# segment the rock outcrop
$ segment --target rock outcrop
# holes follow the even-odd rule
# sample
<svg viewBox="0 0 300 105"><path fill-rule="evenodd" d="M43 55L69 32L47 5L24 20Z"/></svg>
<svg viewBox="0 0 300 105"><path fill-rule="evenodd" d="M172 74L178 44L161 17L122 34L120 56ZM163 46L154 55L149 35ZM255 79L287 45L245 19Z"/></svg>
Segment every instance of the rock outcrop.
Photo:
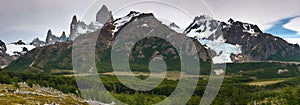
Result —
<svg viewBox="0 0 300 105"><path fill-rule="evenodd" d="M193 23L186 29L184 33L188 36L196 39L200 41L204 45L208 45L209 48L216 51L222 49L223 49L221 55L226 53L227 59L230 55L231 60L240 62L257 61L266 61L270 60L281 61L300 61L300 49L299 45L291 44L279 37L277 37L267 33L263 33L257 25L232 20L234 19L229 19L228 22L224 22L216 20L206 15L201 15L203 16L196 17Z"/></svg>
<svg viewBox="0 0 300 105"><path fill-rule="evenodd" d="M76 36L77 32L78 22L77 17L75 14L72 19L72 21L70 25L70 34L68 40L70 40L72 41L76 38L77 34Z"/></svg>
<svg viewBox="0 0 300 105"><path fill-rule="evenodd" d="M30 44L30 45L34 45L35 47L39 47L43 46L50 45L54 44L58 42L63 42L67 41L67 38L65 33L64 31L60 37L59 37L53 34L51 30L49 29L46 36L46 42L42 41L38 38L33 39L33 40Z"/></svg>
<svg viewBox="0 0 300 105"><path fill-rule="evenodd" d="M113 17L112 12L108 10L110 9L106 8L108 7L104 5L102 7L98 12L96 18L96 22L103 24L107 23L108 22L112 22L114 20Z"/></svg>
<svg viewBox="0 0 300 105"><path fill-rule="evenodd" d="M1 68L7 65L11 62L13 61L13 57L12 57L7 54L6 53L7 49L5 43L0 40L0 68Z"/></svg>
<svg viewBox="0 0 300 105"><path fill-rule="evenodd" d="M38 38L37 38L33 39L33 41L29 44L31 45L35 45L33 46L39 47L47 45L47 43L43 41L42 41Z"/></svg>

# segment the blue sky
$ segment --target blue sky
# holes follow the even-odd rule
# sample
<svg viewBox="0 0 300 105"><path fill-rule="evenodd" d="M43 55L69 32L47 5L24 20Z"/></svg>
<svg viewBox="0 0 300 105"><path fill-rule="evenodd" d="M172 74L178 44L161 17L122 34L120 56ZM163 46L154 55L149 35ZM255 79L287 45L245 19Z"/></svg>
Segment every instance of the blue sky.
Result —
<svg viewBox="0 0 300 105"><path fill-rule="evenodd" d="M278 36L284 38L300 38L300 36L297 31L285 28L284 25L285 25L291 22L291 20L296 19L294 18L299 18L300 16L293 16L295 17L286 18L279 20L275 22L274 23L272 27L265 31L265 32L270 33L276 36Z"/></svg>

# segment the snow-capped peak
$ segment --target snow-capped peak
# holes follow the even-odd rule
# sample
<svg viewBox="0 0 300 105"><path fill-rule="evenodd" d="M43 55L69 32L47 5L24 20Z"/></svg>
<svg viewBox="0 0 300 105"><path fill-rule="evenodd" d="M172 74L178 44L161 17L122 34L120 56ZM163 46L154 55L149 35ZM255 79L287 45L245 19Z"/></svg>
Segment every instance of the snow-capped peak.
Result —
<svg viewBox="0 0 300 105"><path fill-rule="evenodd" d="M86 23L80 22L82 23L78 24L77 29L77 34L80 34L78 35L83 34L94 32L99 29L101 29L102 26L103 28L103 24L102 24L98 22L93 22L89 25L84 24Z"/></svg>
<svg viewBox="0 0 300 105"><path fill-rule="evenodd" d="M225 40L222 35L215 34L218 32L216 31L221 31L221 22L213 19L212 17L206 15L202 15L200 16L195 18L192 24L190 24L188 28L185 29L184 34L185 34L189 37L200 39L206 39L214 41L223 42L225 42Z"/></svg>
<svg viewBox="0 0 300 105"><path fill-rule="evenodd" d="M160 18L157 19L160 21L161 21L161 23L167 26L173 30L177 32L182 34L184 31L184 29L183 28L179 28L181 27L179 26L174 22L172 22L166 19Z"/></svg>
<svg viewBox="0 0 300 105"><path fill-rule="evenodd" d="M223 23L217 20L216 20L209 16L205 15L201 15L201 16L195 18L192 24L186 29L185 28L184 34L185 34L189 37L197 39L201 44L206 46L209 49L216 53L214 57L212 59L214 63L226 63L233 62L232 58L231 57L232 54L237 55L241 53L241 46L234 45L227 43L226 42L222 33ZM234 22L232 19L232 23Z"/></svg>
<svg viewBox="0 0 300 105"><path fill-rule="evenodd" d="M137 17L141 15L142 15L142 13L134 11L131 11L127 16L120 18L116 19L113 23L113 24L115 27L115 29L111 32L113 32L112 35L114 35L114 33L118 32L120 28L126 24L127 23L131 21L131 19L135 18L133 17Z"/></svg>
<svg viewBox="0 0 300 105"><path fill-rule="evenodd" d="M23 55L29 51L30 51L36 47L33 45L28 45L24 44L20 45L16 44L9 44L5 47L7 47L7 49L6 53L10 55L11 56L18 56Z"/></svg>
<svg viewBox="0 0 300 105"><path fill-rule="evenodd" d="M207 20L214 20L211 16L203 14L203 15L198 16L194 19L197 20L204 20L202 19Z"/></svg>

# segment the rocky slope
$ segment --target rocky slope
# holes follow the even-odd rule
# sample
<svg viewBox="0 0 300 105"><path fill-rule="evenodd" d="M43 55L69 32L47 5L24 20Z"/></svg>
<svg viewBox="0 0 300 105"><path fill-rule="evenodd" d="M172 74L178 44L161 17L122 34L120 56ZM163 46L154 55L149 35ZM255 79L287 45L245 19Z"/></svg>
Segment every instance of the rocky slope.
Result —
<svg viewBox="0 0 300 105"><path fill-rule="evenodd" d="M175 47L175 45L183 47L188 39L184 40L185 39L175 39L176 36L185 36L182 34L178 33L162 23L162 22L156 19L153 14L149 13L150 14L135 12L133 11L124 17L116 20L113 22L106 24L103 28L100 33L100 37L102 35L107 36L111 36L113 41L117 36L121 37L121 39L126 39L128 42L122 44L126 46L119 46L119 48L126 48L126 50L132 50L130 49L132 48L127 48L126 44L128 44L133 43L134 37L149 34L149 35L158 36L162 37L163 38L153 37L146 37L137 42L133 48L132 49L136 49L135 51L132 51L133 55L133 60L142 59L140 58L147 59L148 59L154 56L167 56L175 58L179 58L179 56L175 49L176 48L172 48L173 44ZM196 42L195 43L198 51L190 51L190 49L188 48L182 50L186 51L189 51L189 53L194 54L200 52L201 56L200 57L203 61L207 61L211 58L207 50L200 44ZM175 43L171 43L165 40L171 40L177 42ZM98 38L98 42L102 42L102 38ZM116 43L120 43L118 42L113 42ZM101 44L96 44L99 45Z"/></svg>
<svg viewBox="0 0 300 105"><path fill-rule="evenodd" d="M104 4L101 9L97 12L96 19L95 21L89 24L89 25L82 21L78 20L76 16L73 17L70 26L70 35L68 39L68 40L73 41L79 36L82 34L84 34L94 32L98 29L102 27L105 23L110 22L112 22L114 20L112 14L112 13Z"/></svg>
<svg viewBox="0 0 300 105"><path fill-rule="evenodd" d="M7 49L5 43L0 40L0 68L2 68L4 66L9 64L13 59L12 57L11 57L7 54L6 53Z"/></svg>
<svg viewBox="0 0 300 105"><path fill-rule="evenodd" d="M203 16L196 17L189 27L185 29L184 33L188 36L197 39L201 44L205 45L210 49L219 54L219 58L214 59L217 61L233 62L236 61L241 62L246 61L265 61L269 60L286 61L300 61L300 47L297 45L290 44L286 41L281 38L273 36L273 35L262 32L257 25L235 21L231 19L227 22L222 22L214 19L208 16L202 15Z"/></svg>
<svg viewBox="0 0 300 105"><path fill-rule="evenodd" d="M37 38L33 40L31 44L37 47L26 54L20 57L15 61L10 64L6 69L9 70L18 71L29 70L37 72L44 72L57 74L56 70L65 70L67 71L63 74L71 73L72 67L72 41L76 39L76 37L83 37L87 36L83 34L93 35L97 35L99 34L99 30L102 26L101 24L97 22L93 22L89 25L87 25L83 22L78 20L76 16L74 16L71 23L70 29L71 33L69 37L67 38L64 31L60 37L53 35L51 30L50 29L47 33L47 37L45 42L40 40ZM97 16L98 19L103 18L107 19L107 16L104 16L102 13L106 11L107 9L102 8Z"/></svg>
<svg viewBox="0 0 300 105"><path fill-rule="evenodd" d="M279 37L274 36L270 34L262 32L257 25L254 25L237 21L235 22L230 23L232 24L224 24L225 28L223 28L224 34L223 33L225 40L226 38L226 43L235 44L241 45L242 54L241 59L243 61L264 61L268 60L285 61L300 61L300 49L299 45L291 44Z"/></svg>
<svg viewBox="0 0 300 105"><path fill-rule="evenodd" d="M110 22L109 21L102 26L99 22L94 22L89 25L77 20L75 15L71 24L71 35L67 42L62 42L34 49L17 60L7 67L8 70L36 70L50 73L54 70L72 70L72 41L74 40L79 41L79 44L85 45L89 38L97 39L96 54L96 62L101 61L105 63L104 67L111 70L110 66L111 50L112 43L123 43L116 47L121 51L128 51L132 50L130 54L130 59L132 64L139 69L138 67L148 67L149 60L156 57L161 57L166 61L168 65L175 65L173 69L178 68L179 60L179 56L173 45L177 45L179 46L190 55L199 54L202 61L218 63L246 62L251 61L266 61L270 60L283 61L300 61L300 47L297 45L290 44L282 39L262 32L258 26L252 24L239 22L231 19L227 22L222 22L214 19L208 16L203 15L195 18L193 22L185 29L180 28L179 26L172 22L161 21L157 19L150 13L141 13L132 11L128 15ZM185 45L187 40L188 39L192 39L197 50L193 50ZM143 35L149 35L160 36L158 37L146 37L134 43L135 37L140 37ZM119 37L125 39L129 42L119 42L115 40ZM86 47L83 51L93 50L93 47ZM104 11L110 15L109 11L103 7L100 11ZM177 36L189 36L185 38L176 39ZM172 40L176 42L175 44L165 40ZM97 19L102 16L98 16L101 12L97 15Z"/></svg>
<svg viewBox="0 0 300 105"><path fill-rule="evenodd" d="M113 16L111 11L108 11L110 10L106 7L108 6L103 5L102 7L98 12L96 16L96 22L100 23L101 24L105 24L105 23L114 21Z"/></svg>
<svg viewBox="0 0 300 105"><path fill-rule="evenodd" d="M63 70L72 70L72 64L71 66L72 57L71 59L72 49L72 42L58 42L58 43L42 47L38 47L30 51L24 55L19 57L18 59L14 61L8 66L4 69L10 70L17 71L29 70L39 72L44 72L49 73L53 72L50 70L56 70L54 69Z"/></svg>
<svg viewBox="0 0 300 105"><path fill-rule="evenodd" d="M157 37L146 37L138 42L133 48L134 49L131 54L130 59L133 64L145 66L145 68L148 64L150 59L156 57L162 57L167 63L170 67L170 69L178 69L179 57L178 53L172 45L176 44L181 47L183 51L185 51L190 55L198 54L200 51L200 57L202 61L210 61L210 52L206 49L201 44L194 40L196 46L196 50L190 50L192 49L186 46L186 41L191 38L186 37L182 34L178 33L167 26L163 24L152 15L154 14L147 14L136 12L131 12L126 16L122 18L117 19L112 22L106 23L101 30L80 35L74 40L79 40L79 43L85 44L85 42L90 40L84 40L93 37L98 38L97 42L96 51L97 56L96 60L100 60L106 64L110 64L110 55L111 45L117 36L123 37L127 40L131 40L134 35L146 35L150 30L152 35L164 36L166 37L162 39ZM64 42L37 48L31 51L17 60L11 63L6 69L9 70L20 70L24 69L31 70L36 70L50 73L54 70L72 70L72 66L71 62L72 58L72 42ZM127 45L132 42L128 42L123 44L117 48L121 49L130 50ZM172 40L177 43L171 43L163 39ZM175 37L182 36L187 39L179 39ZM90 50L90 47L88 47L81 51ZM172 67L172 65L177 65L177 66ZM125 35L131 35L129 36L123 36Z"/></svg>
<svg viewBox="0 0 300 105"><path fill-rule="evenodd" d="M49 29L46 36L46 41L42 41L38 38L33 39L33 40L30 44L36 47L41 47L43 46L55 44L57 42L63 42L67 41L67 37L65 33L66 32L62 32L62 35L59 37L53 34L51 30Z"/></svg>

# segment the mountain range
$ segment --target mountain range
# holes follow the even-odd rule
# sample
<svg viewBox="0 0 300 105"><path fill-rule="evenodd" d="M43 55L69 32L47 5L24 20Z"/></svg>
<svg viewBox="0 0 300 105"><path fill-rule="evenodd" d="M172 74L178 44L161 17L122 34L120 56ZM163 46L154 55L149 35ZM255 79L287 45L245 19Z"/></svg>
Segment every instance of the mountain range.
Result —
<svg viewBox="0 0 300 105"><path fill-rule="evenodd" d="M175 49L172 45L177 44L191 54L199 54L201 61L205 62L222 63L245 62L268 61L300 61L300 49L299 45L291 44L279 37L276 37L270 34L262 32L257 25L235 21L231 18L226 22L219 21L205 15L195 17L194 21L186 28L182 28L173 22L167 22L161 19L157 19L152 13L142 13L133 11L121 18L115 19L113 18L112 13L106 6L103 6L96 15L96 21L88 25L85 23L79 20L74 16L70 25L70 34L68 39L64 33L59 38L52 34L51 30L48 30L46 42L35 39L31 44L38 47L21 56L10 64L6 69L13 71L31 70L45 72L53 73L53 70L72 70L72 41L86 37L98 36L96 49L97 59L103 61L100 65L108 66L100 69L106 71L111 66L110 57L111 44L115 42L115 38L119 35L130 41L118 47L119 49L132 50L130 56L130 60L136 63L131 63L138 69L148 65L150 59L157 57L162 57L166 61L168 65L173 65L174 67L169 67L170 70L178 68L177 63L180 63L180 57ZM125 45L131 44L130 39L136 35L143 35L152 30L151 34L160 35L166 35L166 39L178 41L175 43L171 43L163 39L156 37L147 37L139 41L135 44L133 48L129 48ZM173 39L177 36L187 36L186 39L192 39L196 47L197 51L192 50L184 47L186 40L184 39ZM80 43L84 44L84 40Z"/></svg>

